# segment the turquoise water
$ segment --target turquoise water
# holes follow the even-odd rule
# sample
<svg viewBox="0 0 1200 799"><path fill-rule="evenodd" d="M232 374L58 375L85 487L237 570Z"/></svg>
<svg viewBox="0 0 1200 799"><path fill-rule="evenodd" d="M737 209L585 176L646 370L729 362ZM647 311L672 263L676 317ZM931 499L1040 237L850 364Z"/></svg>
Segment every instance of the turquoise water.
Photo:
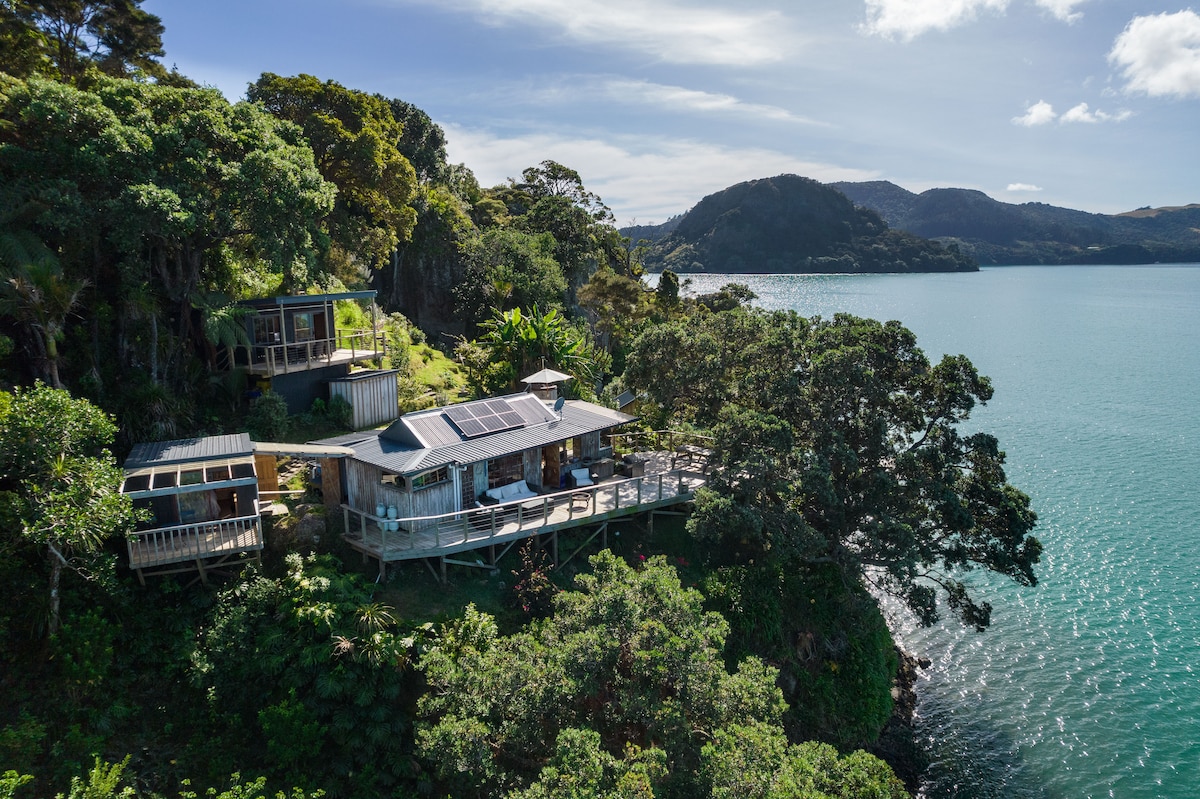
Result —
<svg viewBox="0 0 1200 799"><path fill-rule="evenodd" d="M731 280L750 284L762 306L828 316L840 311L900 321L914 331L927 354L964 353L993 381L996 397L973 417L972 426L995 433L1008 454L1008 478L1031 496L1040 518L1037 534L1046 546L1038 588L1022 589L995 579L976 582L996 607L991 630L979 635L951 623L922 631L900 616L892 620L903 646L934 661L919 683L917 732L933 759L925 797L1181 799L1200 795L1200 493L1200 265L1135 267L998 267L961 275L786 276L695 276L690 293L709 291Z"/></svg>

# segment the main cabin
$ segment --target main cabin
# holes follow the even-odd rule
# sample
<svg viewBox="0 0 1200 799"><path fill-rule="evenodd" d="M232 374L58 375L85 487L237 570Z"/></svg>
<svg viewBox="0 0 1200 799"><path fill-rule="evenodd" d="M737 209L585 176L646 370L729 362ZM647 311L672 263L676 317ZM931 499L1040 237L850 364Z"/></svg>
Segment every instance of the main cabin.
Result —
<svg viewBox="0 0 1200 799"><path fill-rule="evenodd" d="M328 441L346 446L355 451L344 466L345 493L351 508L369 513L381 507L389 517L407 520L410 531L435 524L431 517L473 509L495 498L496 490L517 485L517 492L534 495L568 487L570 471L584 468L602 478L613 474L612 447L603 445L602 435L633 420L632 416L584 401L561 401L552 406L533 393L521 393L405 414L381 432L344 436Z"/></svg>

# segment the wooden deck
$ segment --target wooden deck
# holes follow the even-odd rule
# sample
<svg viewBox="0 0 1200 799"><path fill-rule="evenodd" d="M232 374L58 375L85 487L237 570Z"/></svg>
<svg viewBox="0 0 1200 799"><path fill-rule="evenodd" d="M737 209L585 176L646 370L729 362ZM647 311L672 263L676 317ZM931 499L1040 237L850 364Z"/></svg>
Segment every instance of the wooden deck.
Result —
<svg viewBox="0 0 1200 799"><path fill-rule="evenodd" d="M221 566L233 559L257 558L264 545L260 517L256 515L148 530L131 534L128 540L129 563L144 583L144 576L198 571L201 579L205 580L208 571Z"/></svg>
<svg viewBox="0 0 1200 799"><path fill-rule="evenodd" d="M249 363L244 367L248 373L268 377L335 365L348 364L379 358L385 350L382 334L373 333L369 331L356 331L341 335L336 339L319 339L289 344L240 346L249 352Z"/></svg>
<svg viewBox="0 0 1200 799"><path fill-rule="evenodd" d="M527 538L590 525L600 525L612 520L670 507L693 499L695 490L706 483L706 463L692 460L683 468L661 468L677 460L668 452L665 460L651 461L644 476L610 479L589 487L563 490L527 499L438 516L393 520L402 528L396 532L387 530L387 519L344 505L345 537L352 548L379 562L381 576L389 563L426 558L444 558L455 554L510 544Z"/></svg>

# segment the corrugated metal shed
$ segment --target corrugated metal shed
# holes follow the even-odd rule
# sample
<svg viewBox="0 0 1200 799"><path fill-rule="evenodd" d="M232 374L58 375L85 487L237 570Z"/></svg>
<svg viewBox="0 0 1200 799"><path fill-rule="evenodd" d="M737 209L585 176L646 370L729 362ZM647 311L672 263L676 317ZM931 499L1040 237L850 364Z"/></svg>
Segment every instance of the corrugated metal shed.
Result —
<svg viewBox="0 0 1200 799"><path fill-rule="evenodd" d="M125 469L141 468L146 466L233 458L253 455L254 446L247 433L175 440L162 442L149 442L136 444L124 464Z"/></svg>
<svg viewBox="0 0 1200 799"><path fill-rule="evenodd" d="M632 416L584 401L568 401L563 405L561 420L535 396L520 394L516 403L512 397L506 397L515 410L540 420L524 427L466 440L455 431L451 438L437 427L441 423L450 428L448 421L437 422L432 416L440 416L437 409L405 415L393 426L412 421L412 417L421 417L416 427L433 435L436 430L439 445L423 447L402 443L384 434L355 443L343 442L355 450L355 458L397 474L410 474L451 464L467 464L492 459L611 428L635 420Z"/></svg>
<svg viewBox="0 0 1200 799"><path fill-rule="evenodd" d="M398 370L372 370L353 373L347 377L329 381L329 398L341 397L351 405L353 415L352 426L356 429L370 428L396 419L399 415L397 379Z"/></svg>

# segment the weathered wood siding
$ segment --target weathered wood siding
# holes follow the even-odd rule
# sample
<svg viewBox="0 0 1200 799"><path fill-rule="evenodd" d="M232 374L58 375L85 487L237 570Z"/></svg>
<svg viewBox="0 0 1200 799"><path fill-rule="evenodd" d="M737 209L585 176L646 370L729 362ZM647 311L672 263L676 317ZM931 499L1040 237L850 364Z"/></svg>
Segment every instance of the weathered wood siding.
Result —
<svg viewBox="0 0 1200 799"><path fill-rule="evenodd" d="M600 450L600 436L599 432L585 434L581 438L581 454L584 459L598 459Z"/></svg>
<svg viewBox="0 0 1200 799"><path fill-rule="evenodd" d="M459 502L461 498L453 479L411 492L408 488L381 483L383 472L380 468L349 458L346 463L346 476L348 503L353 508L374 514L377 504L382 504L386 507L396 506L398 519L435 516L460 510Z"/></svg>
<svg viewBox="0 0 1200 799"><path fill-rule="evenodd" d="M352 507L373 515L378 504L397 507L398 515L402 517L411 516L409 494L398 487L381 483L383 472L377 467L352 459L347 459L345 463L347 496L348 504Z"/></svg>
<svg viewBox="0 0 1200 799"><path fill-rule="evenodd" d="M527 484L532 488L540 488L542 484L541 448L525 450L522 454L523 456L524 478Z"/></svg>

